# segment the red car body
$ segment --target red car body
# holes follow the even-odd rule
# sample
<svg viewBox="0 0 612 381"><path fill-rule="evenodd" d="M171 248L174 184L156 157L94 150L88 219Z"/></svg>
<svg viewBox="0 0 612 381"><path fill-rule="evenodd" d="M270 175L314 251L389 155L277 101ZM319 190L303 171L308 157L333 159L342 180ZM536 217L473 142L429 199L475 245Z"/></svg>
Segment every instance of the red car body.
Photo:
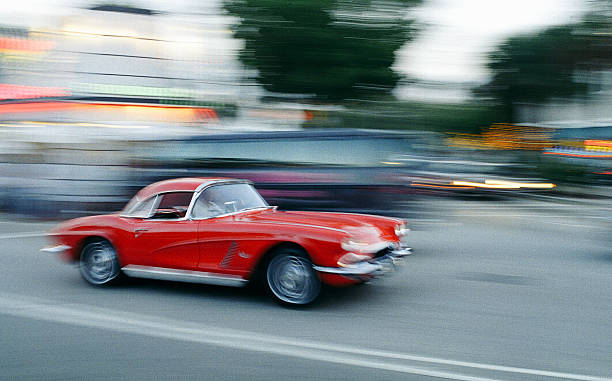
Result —
<svg viewBox="0 0 612 381"><path fill-rule="evenodd" d="M121 273L130 276L240 286L262 274L273 294L279 301L289 304L307 304L316 298L320 282L334 286L341 286L360 283L393 269L398 259L411 253L401 241L408 229L402 219L370 215L342 213L281 211L267 205L248 181L222 178L181 178L154 183L140 190L121 213L78 218L61 223L48 233L53 245L42 250L57 253L67 262L80 262L83 277L95 286L110 283ZM296 297L302 288L309 288L312 295Z"/></svg>

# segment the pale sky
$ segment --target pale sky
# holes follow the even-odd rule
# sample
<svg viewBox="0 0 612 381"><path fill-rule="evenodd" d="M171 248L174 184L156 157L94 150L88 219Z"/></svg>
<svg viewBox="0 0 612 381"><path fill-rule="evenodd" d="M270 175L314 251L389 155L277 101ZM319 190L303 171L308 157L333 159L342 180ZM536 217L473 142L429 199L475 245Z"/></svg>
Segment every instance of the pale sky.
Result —
<svg viewBox="0 0 612 381"><path fill-rule="evenodd" d="M423 28L416 40L400 49L394 69L400 73L423 81L448 82L485 82L489 74L486 70L486 55L507 37L520 33L536 30L547 26L566 23L581 16L586 7L584 0L426 0L422 7L416 10L417 21L423 23Z"/></svg>

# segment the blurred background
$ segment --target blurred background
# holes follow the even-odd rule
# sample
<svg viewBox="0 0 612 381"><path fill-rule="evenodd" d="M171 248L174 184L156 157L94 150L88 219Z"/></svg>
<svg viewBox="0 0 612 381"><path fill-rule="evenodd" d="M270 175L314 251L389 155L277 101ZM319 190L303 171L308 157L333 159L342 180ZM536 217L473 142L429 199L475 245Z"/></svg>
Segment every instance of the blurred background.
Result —
<svg viewBox="0 0 612 381"><path fill-rule="evenodd" d="M610 311L612 275L612 1L606 0L23 0L2 2L0 28L0 380L210 379L215 380L612 380L612 322ZM226 176L250 179L270 204L285 209L329 210L374 213L408 218L412 230L407 238L415 253L397 275L362 287L326 290L314 307L300 310L279 308L258 290L133 280L113 288L85 287L77 270L38 250L46 244L46 234L58 220L119 210L138 189L154 181L183 176Z"/></svg>
<svg viewBox="0 0 612 381"><path fill-rule="evenodd" d="M76 0L49 1L25 0L4 5L0 23L0 210L23 216L63 218L118 210L144 184L171 177L219 175L252 179L269 203L285 208L363 211L392 214L417 213L429 200L442 197L483 199L609 197L612 171L612 7L608 1L570 0L525 1L391 0L372 1L308 0L123 1L115 2Z"/></svg>

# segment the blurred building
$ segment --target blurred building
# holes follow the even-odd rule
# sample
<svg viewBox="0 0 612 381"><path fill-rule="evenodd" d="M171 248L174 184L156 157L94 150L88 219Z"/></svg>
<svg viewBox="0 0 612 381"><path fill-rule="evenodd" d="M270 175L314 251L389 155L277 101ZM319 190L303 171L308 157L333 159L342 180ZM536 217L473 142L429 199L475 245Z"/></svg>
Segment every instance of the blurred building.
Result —
<svg viewBox="0 0 612 381"><path fill-rule="evenodd" d="M226 25L227 21L217 17L205 27L194 21L177 20L175 15L161 13L148 9L110 5L92 7L88 9L72 9L70 14L56 18L56 27L26 32L24 40L31 45L40 40L39 45L45 44L46 49L39 48L40 54L25 58L12 54L13 60L3 62L2 83L29 86L29 90L38 89L42 95L48 87L60 90L70 99L82 102L128 103L170 106L213 106L216 114L231 110L242 96L240 83L241 67L236 59L236 52L240 45L239 41L234 41ZM120 112L116 107L101 115L95 114L97 121L114 120L124 121L135 120L194 122L208 121L211 113L197 113L187 116L151 112L141 113ZM51 116L55 120L83 121L90 118L72 109ZM2 119L19 119L21 112L14 112Z"/></svg>
<svg viewBox="0 0 612 381"><path fill-rule="evenodd" d="M169 13L137 7L113 5L94 5L83 8L66 8L46 17L44 25L8 25L0 29L0 129L4 138L0 145L0 207L12 212L52 216L78 214L113 210L125 200L143 175L142 170L130 167L132 147L143 141L175 138L225 130L297 129L308 115L298 106L285 104L265 105L258 102L261 92L258 86L243 80L246 76L237 56L243 42L233 38L231 30L232 19L222 13L220 1L201 5L191 14Z"/></svg>

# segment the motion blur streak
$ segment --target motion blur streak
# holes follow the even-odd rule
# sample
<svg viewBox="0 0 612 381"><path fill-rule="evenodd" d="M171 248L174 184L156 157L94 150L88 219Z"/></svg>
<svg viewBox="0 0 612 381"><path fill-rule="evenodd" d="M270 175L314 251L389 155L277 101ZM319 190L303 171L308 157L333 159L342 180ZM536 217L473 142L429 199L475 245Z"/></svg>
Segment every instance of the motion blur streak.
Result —
<svg viewBox="0 0 612 381"><path fill-rule="evenodd" d="M480 183L465 181L454 181L453 180L452 185L461 186L467 186L481 188L505 189L519 189L520 187L519 185L511 183L503 184L494 184Z"/></svg>
<svg viewBox="0 0 612 381"><path fill-rule="evenodd" d="M295 0L122 0L5 0L0 25L0 318L0 379L184 378L205 375L212 379L405 379L516 380L549 378L600 381L612 378L612 321L609 314L612 291L612 1L608 0ZM302 312L267 306L247 289L240 292L145 282L101 291L79 285L76 273L63 270L53 254L39 252L49 222L118 211L146 184L177 177L230 177L250 180L267 202L282 212L296 210L381 214L408 220L413 230L405 242L416 250L406 275L356 290L328 294L321 304ZM217 352L202 361L191 362L190 348L213 344ZM127 333L140 334L141 342L176 344L176 352L161 345L142 351ZM72 333L88 330L119 338L118 346L111 339ZM99 346L105 349L90 362L88 357ZM62 304L75 301L110 308ZM285 338L255 334L248 331L276 334Z"/></svg>
<svg viewBox="0 0 612 381"><path fill-rule="evenodd" d="M41 231L42 232L17 233L1 234L0 235L0 239L8 239L21 238L38 237L42 237L44 236L48 233L46 232Z"/></svg>
<svg viewBox="0 0 612 381"><path fill-rule="evenodd" d="M504 185L508 185L517 186L521 188L554 188L556 184L548 183L527 183L513 182L501 180L485 180L485 184Z"/></svg>
<svg viewBox="0 0 612 381"><path fill-rule="evenodd" d="M215 345L234 349L270 353L320 361L378 369L402 373L466 381L502 380L498 378L471 376L451 371L420 368L391 361L402 360L411 362L435 364L439 366L456 367L465 372L471 368L503 373L509 373L584 381L612 381L612 378L487 364L451 360L392 352L363 349L259 334L251 332L215 327L168 319L153 319L148 316L98 308L88 305L71 304L67 307L53 301L26 297L21 295L0 293L0 313L27 318L68 324L169 339Z"/></svg>

